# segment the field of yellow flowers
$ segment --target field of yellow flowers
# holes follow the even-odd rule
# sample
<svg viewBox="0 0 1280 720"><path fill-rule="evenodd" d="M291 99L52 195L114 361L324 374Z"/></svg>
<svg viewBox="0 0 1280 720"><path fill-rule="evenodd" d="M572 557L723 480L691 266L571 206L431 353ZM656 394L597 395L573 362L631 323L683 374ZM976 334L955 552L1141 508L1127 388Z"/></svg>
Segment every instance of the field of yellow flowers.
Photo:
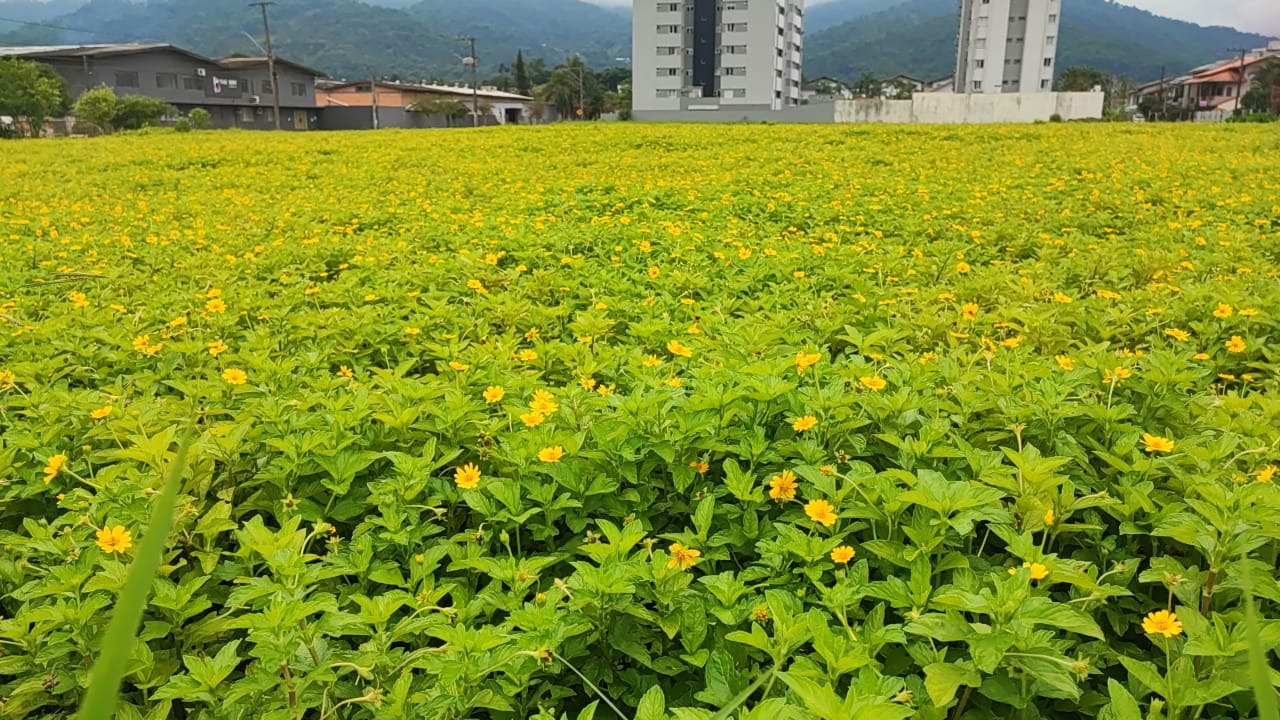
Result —
<svg viewBox="0 0 1280 720"><path fill-rule="evenodd" d="M120 719L719 719L1244 718L1259 714L1248 649L1280 647L1280 495L1273 480L1280 463L1280 140L1270 128L1067 125L944 128L616 126L282 135L194 133L6 144L0 171L0 718L64 718L79 704L105 629L185 427L199 429L167 549L125 677Z"/></svg>

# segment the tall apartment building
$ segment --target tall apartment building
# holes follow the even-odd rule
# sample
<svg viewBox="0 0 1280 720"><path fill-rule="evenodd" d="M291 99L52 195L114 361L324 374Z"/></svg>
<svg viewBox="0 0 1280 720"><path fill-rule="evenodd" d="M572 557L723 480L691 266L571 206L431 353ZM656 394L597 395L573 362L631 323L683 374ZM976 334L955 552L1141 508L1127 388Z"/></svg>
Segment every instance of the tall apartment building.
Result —
<svg viewBox="0 0 1280 720"><path fill-rule="evenodd" d="M729 109L778 110L800 104L803 43L803 0L633 0L633 108L636 112Z"/></svg>
<svg viewBox="0 0 1280 720"><path fill-rule="evenodd" d="M1052 90L1061 11L1061 0L960 0L960 22L955 80L955 91L959 93L1018 93L1047 92Z"/></svg>

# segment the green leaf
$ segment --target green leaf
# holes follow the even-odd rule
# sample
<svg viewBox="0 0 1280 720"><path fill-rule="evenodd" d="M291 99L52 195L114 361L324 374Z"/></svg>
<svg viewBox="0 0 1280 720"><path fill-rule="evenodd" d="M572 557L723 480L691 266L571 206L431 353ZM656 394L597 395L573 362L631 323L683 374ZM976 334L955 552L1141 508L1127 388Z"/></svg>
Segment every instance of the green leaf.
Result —
<svg viewBox="0 0 1280 720"><path fill-rule="evenodd" d="M951 663L934 663L924 667L925 677L925 686L931 700L936 707L945 708L953 701L960 686L978 686L981 682L981 675L972 669Z"/></svg>
<svg viewBox="0 0 1280 720"><path fill-rule="evenodd" d="M1111 702L1108 706L1112 714L1112 720L1144 720L1139 706L1136 700L1123 685L1113 679L1108 679L1108 688Z"/></svg>
<svg viewBox="0 0 1280 720"><path fill-rule="evenodd" d="M1106 639L1102 630L1092 618L1083 612L1069 605L1057 603L1046 597L1033 597L1026 600L1014 614L1017 619L1032 625L1048 625L1102 640Z"/></svg>
<svg viewBox="0 0 1280 720"><path fill-rule="evenodd" d="M666 720L664 693L659 686L654 685L643 695L637 707L634 720Z"/></svg>
<svg viewBox="0 0 1280 720"><path fill-rule="evenodd" d="M1128 670L1131 675L1150 690L1164 697L1168 691L1168 685L1164 677L1160 675L1153 664L1132 659L1121 655L1119 659L1122 665Z"/></svg>

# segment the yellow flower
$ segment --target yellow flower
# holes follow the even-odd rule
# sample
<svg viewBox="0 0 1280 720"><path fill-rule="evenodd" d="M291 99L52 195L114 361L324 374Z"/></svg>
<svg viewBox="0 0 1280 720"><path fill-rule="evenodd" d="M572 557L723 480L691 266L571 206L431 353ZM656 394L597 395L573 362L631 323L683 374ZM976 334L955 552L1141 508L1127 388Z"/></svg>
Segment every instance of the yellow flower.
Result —
<svg viewBox="0 0 1280 720"><path fill-rule="evenodd" d="M348 367L341 364L337 374L341 377L348 379L353 378L353 371Z"/></svg>
<svg viewBox="0 0 1280 720"><path fill-rule="evenodd" d="M798 433L802 433L811 429L818 424L816 417L810 415L806 415L795 420L792 425L794 431Z"/></svg>
<svg viewBox="0 0 1280 720"><path fill-rule="evenodd" d="M826 527L834 525L838 519L835 509L829 502L823 499L815 499L807 503L804 509L807 516L812 520Z"/></svg>
<svg viewBox="0 0 1280 720"><path fill-rule="evenodd" d="M244 385L247 381L247 375L243 370L235 368L230 368L223 371L221 377L228 383L232 385Z"/></svg>
<svg viewBox="0 0 1280 720"><path fill-rule="evenodd" d="M108 405L91 412L91 418L95 420L102 420L109 416L113 410L112 406Z"/></svg>
<svg viewBox="0 0 1280 720"><path fill-rule="evenodd" d="M1274 465L1268 465L1259 472L1257 478L1257 482L1270 483L1277 471L1277 467Z"/></svg>
<svg viewBox="0 0 1280 720"><path fill-rule="evenodd" d="M111 528L105 527L97 532L97 545L105 552L109 554L116 553L122 554L132 546L131 534L122 525Z"/></svg>
<svg viewBox="0 0 1280 720"><path fill-rule="evenodd" d="M1054 301L1061 304L1069 304L1074 302L1073 298L1064 294L1064 293L1059 292L1054 295Z"/></svg>
<svg viewBox="0 0 1280 720"><path fill-rule="evenodd" d="M519 417L524 425L530 428L536 427L545 421L545 415L535 412L526 413Z"/></svg>
<svg viewBox="0 0 1280 720"><path fill-rule="evenodd" d="M1031 579L1037 581L1046 578L1049 574L1049 570L1044 564L1025 562L1022 567L1030 569ZM1017 568L1009 568L1009 575L1016 575Z"/></svg>
<svg viewBox="0 0 1280 720"><path fill-rule="evenodd" d="M547 447L538 452L538 460L547 463L557 463L561 460L565 453L562 446L556 446L552 447Z"/></svg>
<svg viewBox="0 0 1280 720"><path fill-rule="evenodd" d="M597 381L593 378L579 378L579 385L585 390L590 391L594 389L597 385Z"/></svg>
<svg viewBox="0 0 1280 720"><path fill-rule="evenodd" d="M648 274L651 278L655 279L660 276L661 271L658 267L652 266L648 268Z"/></svg>
<svg viewBox="0 0 1280 720"><path fill-rule="evenodd" d="M474 463L469 463L455 469L455 482L457 486L463 489L473 489L478 486L481 475L480 469Z"/></svg>
<svg viewBox="0 0 1280 720"><path fill-rule="evenodd" d="M833 549L830 554L831 560L839 564L846 564L852 560L856 553L855 549L849 546L840 546Z"/></svg>
<svg viewBox="0 0 1280 720"><path fill-rule="evenodd" d="M667 345L667 350L673 355L680 357L690 358L692 355L692 349L682 345L678 340L671 340Z"/></svg>
<svg viewBox="0 0 1280 720"><path fill-rule="evenodd" d="M1151 453L1162 452L1171 452L1175 446L1175 441L1170 439L1145 433L1142 438L1146 451Z"/></svg>
<svg viewBox="0 0 1280 720"><path fill-rule="evenodd" d="M777 502L794 499L798 486L795 474L789 470L785 470L781 473L773 477L770 482L769 497Z"/></svg>
<svg viewBox="0 0 1280 720"><path fill-rule="evenodd" d="M1161 610L1148 614L1141 623L1144 632L1154 635L1161 635L1166 638L1177 637L1183 633L1183 626L1175 614L1165 610Z"/></svg>
<svg viewBox="0 0 1280 720"><path fill-rule="evenodd" d="M45 476L44 481L45 484L50 483L53 478L57 476L66 463L68 459L65 454L58 454L49 458L43 471Z"/></svg>
<svg viewBox="0 0 1280 720"><path fill-rule="evenodd" d="M690 461L689 466L694 469L699 474L706 474L709 470L709 462L703 460Z"/></svg>
<svg viewBox="0 0 1280 720"><path fill-rule="evenodd" d="M0 389L7 389L13 387L16 383L16 376L11 370L0 370Z"/></svg>
<svg viewBox="0 0 1280 720"><path fill-rule="evenodd" d="M466 286L478 294L487 294L488 290L479 279L469 279Z"/></svg>
<svg viewBox="0 0 1280 720"><path fill-rule="evenodd" d="M1247 348L1246 342L1239 336L1233 336L1225 345L1226 349L1231 353L1236 354L1244 352Z"/></svg>
<svg viewBox="0 0 1280 720"><path fill-rule="evenodd" d="M1055 516L1053 508L1049 508L1044 515L1043 519L1045 524L1050 526L1054 524L1055 520Z"/></svg>
<svg viewBox="0 0 1280 720"><path fill-rule="evenodd" d="M796 365L798 373L803 375L806 369L815 365L821 360L822 355L818 353L809 354L802 351L797 356L796 361Z"/></svg>
<svg viewBox="0 0 1280 720"><path fill-rule="evenodd" d="M456 361L450 361L449 365L454 371L461 372L469 369L469 365Z"/></svg>
<svg viewBox="0 0 1280 720"><path fill-rule="evenodd" d="M216 341L208 344L207 348L210 355L216 357L228 350L228 346L221 340Z"/></svg>
<svg viewBox="0 0 1280 720"><path fill-rule="evenodd" d="M416 327L406 327L403 334L410 336L417 336L420 332L420 328Z"/></svg>
<svg viewBox="0 0 1280 720"><path fill-rule="evenodd" d="M224 301L218 298L214 298L206 302L206 310L211 313L223 313L227 309Z"/></svg>
<svg viewBox="0 0 1280 720"><path fill-rule="evenodd" d="M1056 363L1062 370L1069 371L1073 369L1074 365L1072 360L1070 357L1063 355L1057 355L1055 358Z"/></svg>
<svg viewBox="0 0 1280 720"><path fill-rule="evenodd" d="M487 404L493 404L502 400L505 395L505 389L499 386L490 386L481 394Z"/></svg>
<svg viewBox="0 0 1280 720"><path fill-rule="evenodd" d="M1100 289L1096 291L1096 295L1099 297L1112 300L1119 300L1123 298L1119 293L1104 289Z"/></svg>
<svg viewBox="0 0 1280 720"><path fill-rule="evenodd" d="M1184 342L1189 339L1190 335L1188 332L1180 329L1172 328L1165 330L1165 335L1171 337L1180 342Z"/></svg>
<svg viewBox="0 0 1280 720"><path fill-rule="evenodd" d="M1011 349L1016 349L1022 343L1022 339L1019 337L1012 337L1001 341L1001 346Z"/></svg>
<svg viewBox="0 0 1280 720"><path fill-rule="evenodd" d="M530 410L535 413L546 416L553 414L558 410L558 405L553 395L549 392L545 390L539 390L535 392L529 406Z"/></svg>
<svg viewBox="0 0 1280 720"><path fill-rule="evenodd" d="M887 386L887 382L879 377L871 376L869 377L861 377L860 382L863 386L873 391L881 391Z"/></svg>
<svg viewBox="0 0 1280 720"><path fill-rule="evenodd" d="M1210 355L1206 353L1198 353L1193 356L1193 360L1202 361L1210 359Z"/></svg>
<svg viewBox="0 0 1280 720"><path fill-rule="evenodd" d="M73 303L76 308L82 309L89 306L86 295L77 291L73 291L68 294L68 299Z"/></svg>
<svg viewBox="0 0 1280 720"><path fill-rule="evenodd" d="M664 364L664 361L659 359L652 355L648 355L642 363L644 367L656 367Z"/></svg>
<svg viewBox="0 0 1280 720"><path fill-rule="evenodd" d="M1239 310L1239 314L1243 317L1254 317L1260 314L1259 310L1251 308Z"/></svg>
<svg viewBox="0 0 1280 720"><path fill-rule="evenodd" d="M979 312L979 305L976 303L967 303L962 306L961 311L962 318L965 320L974 320Z"/></svg>
<svg viewBox="0 0 1280 720"><path fill-rule="evenodd" d="M691 548L687 548L678 543L674 543L669 547L670 558L667 565L668 569L678 567L683 571L693 567L697 562L701 554L699 550Z"/></svg>
<svg viewBox="0 0 1280 720"><path fill-rule="evenodd" d="M1233 308L1227 304L1219 304L1213 313L1214 317L1221 319L1225 319L1231 317L1233 314Z"/></svg>
<svg viewBox="0 0 1280 720"><path fill-rule="evenodd" d="M961 274L966 274L970 272L971 268L969 264L965 262L961 262L956 265L956 271Z"/></svg>
<svg viewBox="0 0 1280 720"><path fill-rule="evenodd" d="M516 356L519 361L526 362L530 362L538 358L538 353L531 349L522 349Z"/></svg>

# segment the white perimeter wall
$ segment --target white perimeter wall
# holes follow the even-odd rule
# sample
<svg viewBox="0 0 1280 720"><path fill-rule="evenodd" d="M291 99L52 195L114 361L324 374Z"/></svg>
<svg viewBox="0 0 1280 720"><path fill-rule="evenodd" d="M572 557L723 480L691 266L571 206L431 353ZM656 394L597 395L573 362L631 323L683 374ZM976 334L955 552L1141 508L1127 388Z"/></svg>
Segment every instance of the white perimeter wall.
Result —
<svg viewBox="0 0 1280 720"><path fill-rule="evenodd" d="M916 94L911 100L887 100L879 99L843 100L835 102L835 123L923 123L946 124L1025 123L1048 120L1056 114L1067 120L1102 118L1105 97L1103 93L1038 93L965 94L931 93Z"/></svg>

